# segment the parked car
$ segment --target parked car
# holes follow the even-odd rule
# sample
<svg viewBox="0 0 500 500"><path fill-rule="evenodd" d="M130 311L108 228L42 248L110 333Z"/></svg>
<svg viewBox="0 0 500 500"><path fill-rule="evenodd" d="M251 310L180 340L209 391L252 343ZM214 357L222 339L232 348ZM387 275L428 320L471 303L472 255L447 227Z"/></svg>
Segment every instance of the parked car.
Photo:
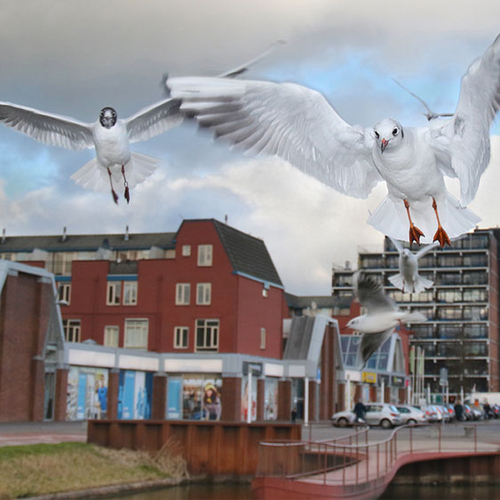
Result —
<svg viewBox="0 0 500 500"><path fill-rule="evenodd" d="M447 408L450 415L452 421L455 421L456 419L455 410L453 405L451 404L447 404L446 403L445 408Z"/></svg>
<svg viewBox="0 0 500 500"><path fill-rule="evenodd" d="M465 404L464 405L464 413L466 420L474 420L474 415L469 405Z"/></svg>
<svg viewBox="0 0 500 500"><path fill-rule="evenodd" d="M404 404L400 405L394 405L397 409L401 415L402 423L404 425L414 425L418 423L427 423L427 417L425 412L411 405Z"/></svg>
<svg viewBox="0 0 500 500"><path fill-rule="evenodd" d="M403 423L400 414L395 406L383 403L365 403L366 410L365 417L365 422L370 425L380 425L382 428L387 429ZM334 414L331 419L333 425L341 427L354 424L356 416L352 411L342 411Z"/></svg>
<svg viewBox="0 0 500 500"><path fill-rule="evenodd" d="M443 419L445 423L450 423L451 421L452 420L448 410L444 405L432 405L436 407L441 414Z"/></svg>
<svg viewBox="0 0 500 500"><path fill-rule="evenodd" d="M428 405L423 411L425 412L427 419L428 422L434 422L441 423L443 418L442 413L438 410L436 406L432 405Z"/></svg>

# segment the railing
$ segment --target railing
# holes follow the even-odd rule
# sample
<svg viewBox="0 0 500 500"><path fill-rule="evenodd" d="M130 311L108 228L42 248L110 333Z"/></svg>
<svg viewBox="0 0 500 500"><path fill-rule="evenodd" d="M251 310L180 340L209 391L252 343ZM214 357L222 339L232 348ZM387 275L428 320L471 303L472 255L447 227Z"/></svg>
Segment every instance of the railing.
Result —
<svg viewBox="0 0 500 500"><path fill-rule="evenodd" d="M278 477L290 479L306 479L310 482L326 484L350 485L366 483L377 480L390 473L398 460L405 456L426 453L440 454L458 452L477 453L477 425L457 424L448 426L423 424L414 426L405 426L395 429L387 439L375 442L369 442L369 428L364 428L352 434L335 439L320 441L281 441L262 442L259 446L259 464L257 477Z"/></svg>

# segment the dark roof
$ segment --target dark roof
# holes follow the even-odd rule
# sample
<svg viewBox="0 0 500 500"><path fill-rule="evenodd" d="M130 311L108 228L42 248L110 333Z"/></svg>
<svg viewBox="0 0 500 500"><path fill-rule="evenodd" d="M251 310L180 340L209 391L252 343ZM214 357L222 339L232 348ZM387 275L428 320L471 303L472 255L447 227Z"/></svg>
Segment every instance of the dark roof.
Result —
<svg viewBox="0 0 500 500"><path fill-rule="evenodd" d="M305 309L312 306L313 301L318 308L349 307L351 302L352 298L348 297L346 298L342 297L342 298L331 296L298 296L285 292L285 299L289 308L296 309Z"/></svg>
<svg viewBox="0 0 500 500"><path fill-rule="evenodd" d="M49 251L95 251L100 248L108 248L112 250L145 250L154 246L164 249L175 248L173 241L175 237L175 233L149 233L129 234L127 239L125 239L125 234L68 234L63 242L63 235L41 236L7 236L3 242L0 242L0 252L31 252L34 248Z"/></svg>
<svg viewBox="0 0 500 500"><path fill-rule="evenodd" d="M245 274L263 281L282 286L283 285L265 244L262 240L233 228L214 219L212 220L221 240L235 272Z"/></svg>

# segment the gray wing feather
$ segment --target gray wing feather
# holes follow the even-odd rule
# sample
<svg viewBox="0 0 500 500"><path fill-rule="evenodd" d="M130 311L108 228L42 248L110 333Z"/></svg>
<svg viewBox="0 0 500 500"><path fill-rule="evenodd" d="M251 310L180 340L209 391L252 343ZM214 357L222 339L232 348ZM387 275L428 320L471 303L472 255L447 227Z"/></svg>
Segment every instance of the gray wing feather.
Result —
<svg viewBox="0 0 500 500"><path fill-rule="evenodd" d="M54 114L47 113L31 108L6 102L0 102L0 121L40 142L69 149L78 150L94 147L94 143L91 129L92 125L87 123L81 122L72 118Z"/></svg>
<svg viewBox="0 0 500 500"><path fill-rule="evenodd" d="M172 128L178 125L182 122L184 117L180 112L180 107L181 101L177 99L168 98L143 109L125 120L130 142L133 143L147 140Z"/></svg>
<svg viewBox="0 0 500 500"><path fill-rule="evenodd" d="M181 110L193 114L201 126L212 130L216 138L223 139L251 154L277 155L311 176L341 192L359 198L365 198L381 178L374 165L371 154L373 143L372 131L345 123L320 93L296 84L200 77L168 79L172 97L182 99Z"/></svg>
<svg viewBox="0 0 500 500"><path fill-rule="evenodd" d="M359 342L358 347L356 361L356 368L359 370L363 369L369 359L391 336L394 330L393 328L383 331L384 332L364 334Z"/></svg>
<svg viewBox="0 0 500 500"><path fill-rule="evenodd" d="M385 292L382 285L365 275L359 274L357 278L354 280L355 284L355 292L360 304L368 310L368 313L378 313L384 310L396 310L399 308L396 304Z"/></svg>

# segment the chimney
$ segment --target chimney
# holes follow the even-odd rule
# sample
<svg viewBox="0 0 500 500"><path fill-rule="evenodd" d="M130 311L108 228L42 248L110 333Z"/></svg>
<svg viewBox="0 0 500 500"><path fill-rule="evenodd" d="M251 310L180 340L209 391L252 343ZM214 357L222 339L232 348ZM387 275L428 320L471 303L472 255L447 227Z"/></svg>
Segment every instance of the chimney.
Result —
<svg viewBox="0 0 500 500"><path fill-rule="evenodd" d="M6 230L4 227L2 231L1 243L5 243L6 239Z"/></svg>
<svg viewBox="0 0 500 500"><path fill-rule="evenodd" d="M64 226L63 231L63 233L61 237L61 241L64 242L67 240L67 230L66 226Z"/></svg>
<svg viewBox="0 0 500 500"><path fill-rule="evenodd" d="M345 269L347 270L351 270L351 262L348 260L346 260L345 263Z"/></svg>
<svg viewBox="0 0 500 500"><path fill-rule="evenodd" d="M129 227L127 224L125 233L124 237L124 241L129 241Z"/></svg>
<svg viewBox="0 0 500 500"><path fill-rule="evenodd" d="M228 222L228 216L226 213L225 218L225 223L227 226Z"/></svg>

